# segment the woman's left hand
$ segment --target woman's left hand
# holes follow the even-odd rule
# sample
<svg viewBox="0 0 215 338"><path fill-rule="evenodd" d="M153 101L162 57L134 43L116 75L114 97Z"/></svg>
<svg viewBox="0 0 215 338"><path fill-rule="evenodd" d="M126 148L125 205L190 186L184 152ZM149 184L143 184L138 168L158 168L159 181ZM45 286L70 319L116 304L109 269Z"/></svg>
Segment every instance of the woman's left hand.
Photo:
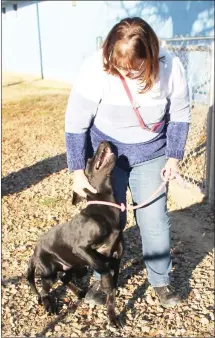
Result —
<svg viewBox="0 0 215 338"><path fill-rule="evenodd" d="M178 160L174 158L169 158L167 161L165 166L163 170L164 170L164 173L165 179L172 180L177 176L175 175L179 172L178 165Z"/></svg>

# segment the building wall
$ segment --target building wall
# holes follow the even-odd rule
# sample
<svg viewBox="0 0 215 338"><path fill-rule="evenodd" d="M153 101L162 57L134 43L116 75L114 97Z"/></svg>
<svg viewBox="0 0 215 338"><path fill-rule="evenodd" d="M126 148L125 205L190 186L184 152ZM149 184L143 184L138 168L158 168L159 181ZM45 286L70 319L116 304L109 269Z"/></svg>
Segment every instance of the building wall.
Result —
<svg viewBox="0 0 215 338"><path fill-rule="evenodd" d="M163 1L104 1L108 9L108 29L117 21L128 16L139 16L146 20L153 28L160 38L170 38L177 35L190 36L212 36L214 33L214 1L191 1L187 0L183 1Z"/></svg>
<svg viewBox="0 0 215 338"><path fill-rule="evenodd" d="M3 15L2 31L3 57L3 70L41 75L41 62L44 77L68 81L72 83L82 61L96 49L98 36L104 38L113 25L122 18L129 16L140 16L148 21L160 38L169 38L177 35L202 36L210 36L214 34L214 1L185 1L76 1L76 6L73 6L74 1L20 1L17 13L13 10L11 2L6 8L7 13ZM41 41L41 56L39 45L37 8L39 14Z"/></svg>
<svg viewBox="0 0 215 338"><path fill-rule="evenodd" d="M104 35L106 25L106 21L104 19L107 15L106 7L104 6L102 1L77 1L77 6L72 6L72 1L44 1L39 4L39 10L41 26L42 54L43 58L44 72L44 77L53 77L64 80L71 81L84 58L95 50L96 46L96 37L99 36Z"/></svg>
<svg viewBox="0 0 215 338"><path fill-rule="evenodd" d="M22 73L31 74L40 76L41 73L40 68L39 47L38 38L37 19L36 12L36 3L29 5L30 1L23 6L23 4L19 5L17 11L13 11L13 3L8 3L6 10L6 14L2 14L2 41L3 59L2 61L3 71L21 72Z"/></svg>

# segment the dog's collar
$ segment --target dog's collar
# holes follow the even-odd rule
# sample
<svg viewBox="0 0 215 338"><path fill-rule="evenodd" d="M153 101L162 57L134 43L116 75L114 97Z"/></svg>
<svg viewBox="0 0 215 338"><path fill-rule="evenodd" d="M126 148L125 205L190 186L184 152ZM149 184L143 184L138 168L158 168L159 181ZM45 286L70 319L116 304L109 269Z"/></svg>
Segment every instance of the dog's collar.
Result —
<svg viewBox="0 0 215 338"><path fill-rule="evenodd" d="M88 206L89 205L97 204L111 206L118 208L123 212L126 210L126 205L125 207L124 203L119 204L121 205L115 203L104 201L89 201L85 204Z"/></svg>

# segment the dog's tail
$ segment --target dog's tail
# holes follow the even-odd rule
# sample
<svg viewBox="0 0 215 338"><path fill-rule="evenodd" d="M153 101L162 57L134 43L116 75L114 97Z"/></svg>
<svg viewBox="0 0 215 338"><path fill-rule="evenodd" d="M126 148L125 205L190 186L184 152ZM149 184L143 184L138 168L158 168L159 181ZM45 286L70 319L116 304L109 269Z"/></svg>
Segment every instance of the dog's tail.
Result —
<svg viewBox="0 0 215 338"><path fill-rule="evenodd" d="M34 260L34 254L29 260L27 272L27 279L33 292L38 296L40 296L40 295L36 287L35 280L35 270L36 268Z"/></svg>

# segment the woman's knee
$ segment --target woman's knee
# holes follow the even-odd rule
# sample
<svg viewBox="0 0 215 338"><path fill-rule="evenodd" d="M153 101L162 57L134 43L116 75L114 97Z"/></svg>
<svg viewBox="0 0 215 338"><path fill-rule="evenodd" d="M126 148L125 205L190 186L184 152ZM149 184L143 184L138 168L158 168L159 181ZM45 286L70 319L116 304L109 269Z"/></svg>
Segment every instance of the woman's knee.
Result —
<svg viewBox="0 0 215 338"><path fill-rule="evenodd" d="M137 224L139 227L142 235L149 236L161 236L161 241L162 239L162 235L163 233L165 237L170 230L171 224L167 211L160 213L156 214L156 213L152 214L148 212L143 212L139 211L141 212L137 212L136 217Z"/></svg>

